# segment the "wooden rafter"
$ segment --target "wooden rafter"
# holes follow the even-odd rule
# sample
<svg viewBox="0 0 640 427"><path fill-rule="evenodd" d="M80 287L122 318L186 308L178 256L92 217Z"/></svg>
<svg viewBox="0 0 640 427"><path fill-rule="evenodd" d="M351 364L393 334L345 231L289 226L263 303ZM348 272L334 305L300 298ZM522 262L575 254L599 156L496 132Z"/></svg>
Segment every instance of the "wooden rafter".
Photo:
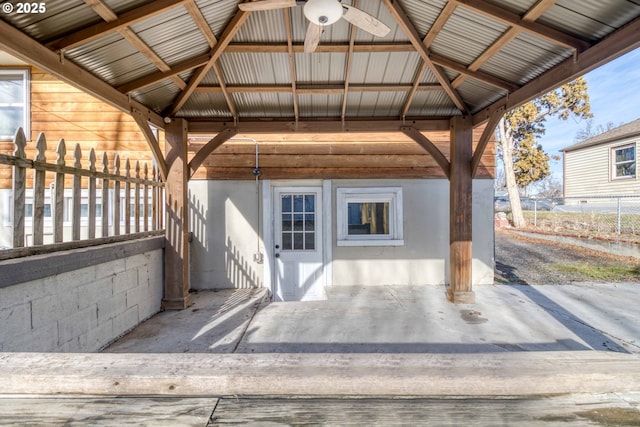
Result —
<svg viewBox="0 0 640 427"><path fill-rule="evenodd" d="M239 10L225 29L218 43L211 49L209 61L204 65L196 70L189 81L186 88L180 94L169 110L169 115L172 116L176 114L185 103L214 64L230 42L250 15L251 12L246 12Z"/></svg>
<svg viewBox="0 0 640 427"><path fill-rule="evenodd" d="M586 41L550 27L531 21L525 20L517 14L490 3L484 0L455 0L462 6L469 8L484 15L497 20L531 34L545 39L553 43L578 51L582 51L590 47L590 43Z"/></svg>
<svg viewBox="0 0 640 427"><path fill-rule="evenodd" d="M439 15L431 26L429 30L425 36L423 40L423 44L428 48L429 48L437 36L456 9L457 5L457 1L449 1L442 10Z"/></svg>
<svg viewBox="0 0 640 427"><path fill-rule="evenodd" d="M516 27L512 26L504 33L490 46L467 67L468 71L473 72L477 71L483 65L492 57L520 34L521 30ZM554 5L557 0L540 0L528 10L522 18L522 22L532 22L539 18L544 12ZM453 87L457 87L469 76L466 74L460 74L457 78L452 81Z"/></svg>
<svg viewBox="0 0 640 427"><path fill-rule="evenodd" d="M453 87L443 71L430 60L429 56L429 52L423 44L421 39L412 23L411 23L403 10L396 0L382 0L385 5L400 27L407 36L416 50L427 64L447 94L458 109L464 113L468 113L468 110L462 99Z"/></svg>
<svg viewBox="0 0 640 427"><path fill-rule="evenodd" d="M288 46L280 43L276 44L270 43L232 43L225 49L225 53L288 53ZM356 44L353 48L353 53L382 53L405 52L415 52L415 49L411 43L401 42L395 43L362 43ZM346 53L350 48L349 43L323 43L318 45L314 52L317 53ZM294 53L304 53L304 45L301 43L293 43L292 47Z"/></svg>
<svg viewBox="0 0 640 427"><path fill-rule="evenodd" d="M149 86L166 79L171 78L179 74L204 65L208 63L210 59L210 54L205 54L197 57L191 58L173 66L167 72L160 71L148 75L119 86L116 89L123 93L127 93Z"/></svg>
<svg viewBox="0 0 640 427"><path fill-rule="evenodd" d="M121 14L116 20L109 22L103 22L80 30L47 44L52 50L63 50L72 48L99 38L106 34L119 30L158 14L181 5L188 0L157 0Z"/></svg>
<svg viewBox="0 0 640 427"><path fill-rule="evenodd" d="M431 53L430 57L433 63L473 78L486 83L503 90L509 91L513 91L519 88L519 86L510 82L480 71L470 71L465 65L439 55Z"/></svg>
<svg viewBox="0 0 640 427"><path fill-rule="evenodd" d="M170 70L170 68L144 41L128 27L125 27L118 30L122 37L128 41L132 46L148 58L160 71L165 72ZM118 19L118 15L101 0L85 0L85 3L91 7L99 16L107 22L112 22ZM179 88L184 88L185 84L178 76L175 75L170 77Z"/></svg>
<svg viewBox="0 0 640 427"><path fill-rule="evenodd" d="M415 95L420 88L420 82L428 66L426 62L422 61L420 68L417 70L416 75L412 86L406 99L401 113L401 117L406 117L406 116L415 96Z"/></svg>
<svg viewBox="0 0 640 427"><path fill-rule="evenodd" d="M355 39L356 27L352 24L350 29L349 48L347 52L345 75L345 80L343 94L343 99L341 113L341 117L343 121L346 117L347 101L348 99L349 85L352 66L354 45L355 45ZM358 6L358 0L354 0L353 6L356 7Z"/></svg>
<svg viewBox="0 0 640 427"><path fill-rule="evenodd" d="M297 80L297 76L295 64L295 59L293 47L293 41L291 21L291 13L289 8L285 8L283 11L284 14L285 28L287 36L287 50L290 74L291 86L291 90L293 99L294 115L296 122L299 118L299 109L297 85L296 80Z"/></svg>
<svg viewBox="0 0 640 427"><path fill-rule="evenodd" d="M291 92L291 85L227 85L226 90L230 93L286 93ZM349 84L349 92L378 92L382 91L391 92L405 92L412 91L414 87L408 84ZM338 94L344 93L344 85L338 84L316 85L306 85L298 84L296 87L296 94L315 95ZM193 92L206 93L222 93L221 86L200 86ZM442 87L438 84L419 84L416 89L418 91L441 91Z"/></svg>
<svg viewBox="0 0 640 427"><path fill-rule="evenodd" d="M622 55L640 47L640 18L637 18L590 48L574 57L569 58L519 89L473 115L473 124L477 125L485 122L490 119L494 111L501 108L508 110L522 104L563 84L600 66Z"/></svg>
<svg viewBox="0 0 640 427"><path fill-rule="evenodd" d="M124 112L130 113L132 108L136 108L142 111L147 111L146 119L151 121L157 127L164 128L162 117L155 113L148 111L147 107L131 99L82 68L69 61L60 61L60 56L4 21L0 20L0 33L4 35L0 39L0 49L55 76L65 82L92 95Z"/></svg>

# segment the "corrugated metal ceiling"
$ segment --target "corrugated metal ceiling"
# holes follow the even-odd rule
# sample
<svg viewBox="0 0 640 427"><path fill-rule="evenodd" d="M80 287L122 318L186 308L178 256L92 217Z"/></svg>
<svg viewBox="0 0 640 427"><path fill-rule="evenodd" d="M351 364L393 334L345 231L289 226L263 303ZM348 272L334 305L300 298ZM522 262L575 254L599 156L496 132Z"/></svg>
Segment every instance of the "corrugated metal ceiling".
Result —
<svg viewBox="0 0 640 427"><path fill-rule="evenodd" d="M300 50L308 27L301 5L290 9L291 37L295 53L290 57L287 51L287 14L282 10L252 12L230 41L226 50L210 46L207 37L197 26L198 16L204 17L204 24L219 43L240 15L237 0L167 0L102 0L118 17L141 8L149 12L162 5L165 9L64 50L64 56L114 87L133 85L130 96L160 114L170 112L181 91L194 89L175 115L188 118L228 120L235 108L239 117L262 118L293 118L297 102L300 118L340 118L346 105L345 117L398 117L406 107L408 116L441 117L463 114L444 89L434 90L433 85L453 85L448 91L456 91L470 113L478 112L507 94L504 85L522 86L574 55L576 51L544 34L521 30L510 42L498 46L494 43L513 26L502 17L490 16L492 8L504 10L506 16L522 16L539 2L532 0L480 0L458 3L438 33L430 34L448 0L396 0L389 9L382 0L346 0L390 27L389 35L378 38L358 28L353 34L355 51L350 53L351 24L343 19L324 29L318 52L305 54ZM537 24L593 44L640 15L640 3L630 0L557 0L536 19ZM0 18L44 44L104 22L87 0L47 0L45 14L4 14ZM189 81L202 74L195 71L203 61L185 68L184 64L207 53L215 55L225 82L220 82L211 69L197 82ZM448 61L443 65L429 63L424 73L418 73L425 59L410 42L414 34L418 45L427 34L434 41L424 50ZM127 29L148 46L150 51L140 51L117 30ZM348 85L376 87L371 90L355 89L347 92L346 104L340 89ZM156 57L176 71L163 74L154 61ZM468 72L464 71L487 51L493 52ZM313 94L303 91L296 94L294 86L316 89ZM394 7L408 18L396 21ZM214 87L215 92L197 90L196 86ZM195 6L199 12L196 16L191 14L188 6ZM417 84L431 86L413 91ZM229 90L230 105L224 95ZM434 70L444 78L437 79Z"/></svg>

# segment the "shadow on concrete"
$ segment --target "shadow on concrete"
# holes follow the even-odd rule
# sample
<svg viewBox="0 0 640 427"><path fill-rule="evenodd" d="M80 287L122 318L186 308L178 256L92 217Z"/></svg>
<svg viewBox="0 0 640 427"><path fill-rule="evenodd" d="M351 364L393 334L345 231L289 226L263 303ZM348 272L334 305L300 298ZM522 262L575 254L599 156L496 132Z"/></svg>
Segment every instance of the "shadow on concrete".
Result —
<svg viewBox="0 0 640 427"><path fill-rule="evenodd" d="M548 297L519 277L515 268L500 262L496 261L496 268L508 282L502 286L508 286L522 293L565 327L581 339L594 350L599 350L612 351L624 353L630 353L628 351L597 329Z"/></svg>

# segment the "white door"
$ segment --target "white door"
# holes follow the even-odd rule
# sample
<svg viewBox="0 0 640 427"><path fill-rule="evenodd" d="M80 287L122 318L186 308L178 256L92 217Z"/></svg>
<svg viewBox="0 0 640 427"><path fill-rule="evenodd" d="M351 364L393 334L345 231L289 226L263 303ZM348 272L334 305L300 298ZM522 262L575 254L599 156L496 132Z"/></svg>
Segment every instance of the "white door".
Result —
<svg viewBox="0 0 640 427"><path fill-rule="evenodd" d="M321 300L326 299L323 280L322 187L275 187L273 204L274 212L274 250L275 262L273 286L274 301L298 301Z"/></svg>

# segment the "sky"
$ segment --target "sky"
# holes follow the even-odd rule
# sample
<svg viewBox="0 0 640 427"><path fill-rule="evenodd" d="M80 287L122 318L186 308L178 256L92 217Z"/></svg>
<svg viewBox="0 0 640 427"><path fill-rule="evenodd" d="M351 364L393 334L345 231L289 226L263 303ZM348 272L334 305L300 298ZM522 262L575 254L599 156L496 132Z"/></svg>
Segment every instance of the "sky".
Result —
<svg viewBox="0 0 640 427"><path fill-rule="evenodd" d="M640 48L639 48L584 75L587 81L591 107L593 115L593 124L605 126L611 121L616 127L640 118ZM586 125L584 121L577 121L571 117L565 121L555 118L548 118L546 124L546 133L537 140L549 156L561 155L560 150L577 142L575 138L579 130L584 129ZM551 173L561 181L562 177L562 161L551 161Z"/></svg>

